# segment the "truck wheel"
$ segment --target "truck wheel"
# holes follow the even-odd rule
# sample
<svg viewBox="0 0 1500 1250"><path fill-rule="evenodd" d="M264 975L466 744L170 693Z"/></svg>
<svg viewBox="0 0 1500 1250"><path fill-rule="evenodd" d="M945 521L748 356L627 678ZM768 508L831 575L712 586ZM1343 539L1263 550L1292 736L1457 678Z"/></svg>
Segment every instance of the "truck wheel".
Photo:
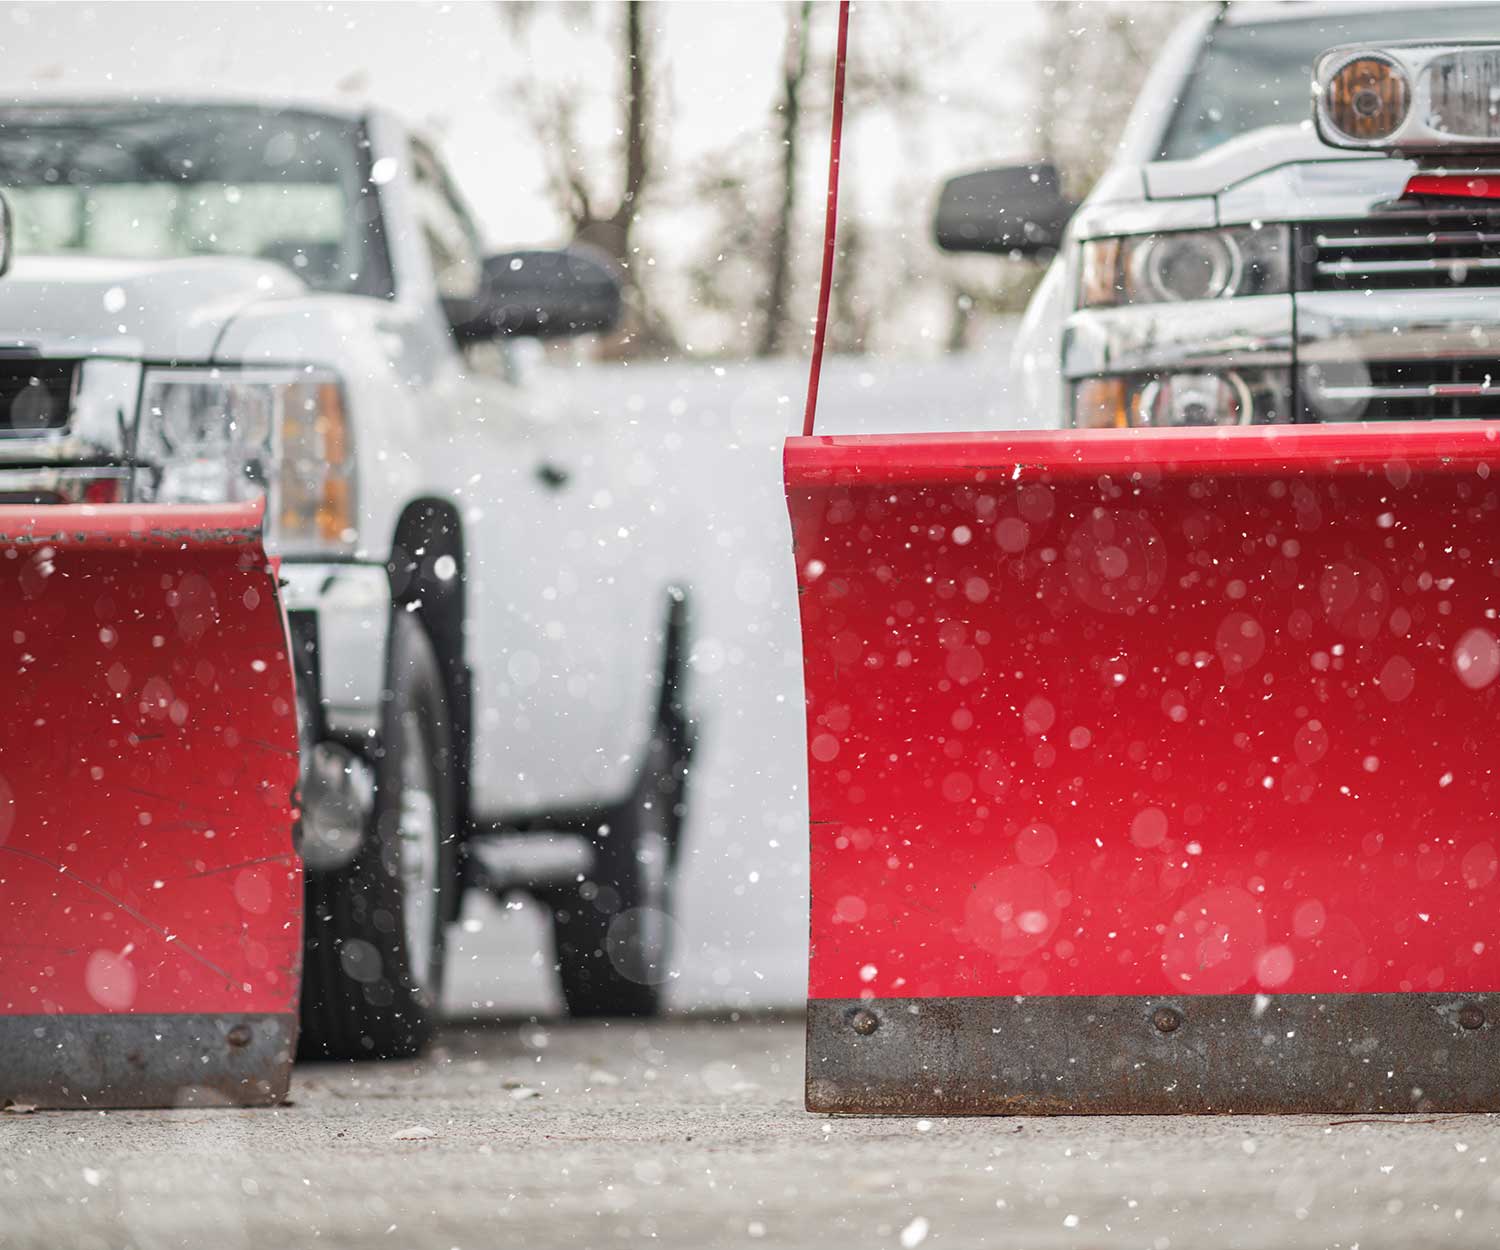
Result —
<svg viewBox="0 0 1500 1250"><path fill-rule="evenodd" d="M300 1054L304 1057L352 1059L403 1057L418 1053L434 1032L440 999L445 955L447 891L456 888L456 793L451 723L439 667L424 630L409 614L397 610L392 621L373 814L364 847L346 869L309 876L307 884Z"/></svg>
<svg viewBox="0 0 1500 1250"><path fill-rule="evenodd" d="M646 772L633 795L613 811L609 820L596 834L594 868L588 877L554 901L554 933L558 974L569 1013L576 1017L644 1017L659 1014L668 969L672 890L688 753L658 736L652 747Z"/></svg>

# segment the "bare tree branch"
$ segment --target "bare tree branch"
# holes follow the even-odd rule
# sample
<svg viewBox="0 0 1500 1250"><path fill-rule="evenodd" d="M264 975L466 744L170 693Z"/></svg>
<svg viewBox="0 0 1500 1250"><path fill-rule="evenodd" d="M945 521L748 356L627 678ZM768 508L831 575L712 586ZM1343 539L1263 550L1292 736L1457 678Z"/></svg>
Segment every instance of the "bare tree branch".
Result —
<svg viewBox="0 0 1500 1250"><path fill-rule="evenodd" d="M602 160L598 146L587 143L577 98L566 88L545 89L534 82L521 84L529 122L546 162L548 191L572 227L574 239L600 248L618 263L625 282L629 327L622 342L644 350L664 350L675 346L675 338L665 318L655 311L643 281L647 268L635 263L634 236L642 208L661 171L653 164L657 120L652 98L652 44L647 18L653 14L640 0L631 0L622 6L606 6L601 12L622 15L617 45L623 81L619 99L623 114L616 163ZM501 5L502 18L520 40L528 37L541 5ZM618 193L602 191L612 167L619 174ZM579 12L593 12L588 6L578 5Z"/></svg>

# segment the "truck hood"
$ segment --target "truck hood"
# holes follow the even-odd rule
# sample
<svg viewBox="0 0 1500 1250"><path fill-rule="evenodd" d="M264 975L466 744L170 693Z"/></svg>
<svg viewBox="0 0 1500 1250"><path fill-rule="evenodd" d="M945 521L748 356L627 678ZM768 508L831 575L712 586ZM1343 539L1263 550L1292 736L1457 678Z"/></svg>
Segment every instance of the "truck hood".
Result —
<svg viewBox="0 0 1500 1250"><path fill-rule="evenodd" d="M1319 140L1310 122L1262 128L1228 140L1189 160L1157 161L1144 167L1145 192L1150 199L1170 199L1219 194L1276 168L1297 163L1389 162L1383 155L1331 148Z"/></svg>
<svg viewBox="0 0 1500 1250"><path fill-rule="evenodd" d="M0 346L24 346L50 357L97 357L208 362L224 329L236 315L254 303L303 295L306 288L296 276L273 262L225 257L160 260L131 260L84 257L32 257L18 259L9 274L0 279Z"/></svg>
<svg viewBox="0 0 1500 1250"><path fill-rule="evenodd" d="M1332 220L1367 216L1399 199L1418 163L1377 153L1338 150L1321 143L1309 123L1263 128L1224 143L1190 160L1114 166L1100 179L1070 227L1074 238L1293 220Z"/></svg>
<svg viewBox="0 0 1500 1250"><path fill-rule="evenodd" d="M1299 124L1264 128L1230 140L1191 160L1154 162L1141 168L1143 190L1148 204L1180 213L1192 201L1206 209L1214 203L1216 224L1238 224L1259 220L1307 220L1361 216L1400 197L1417 163L1376 153L1348 151L1328 147L1318 139L1310 121Z"/></svg>

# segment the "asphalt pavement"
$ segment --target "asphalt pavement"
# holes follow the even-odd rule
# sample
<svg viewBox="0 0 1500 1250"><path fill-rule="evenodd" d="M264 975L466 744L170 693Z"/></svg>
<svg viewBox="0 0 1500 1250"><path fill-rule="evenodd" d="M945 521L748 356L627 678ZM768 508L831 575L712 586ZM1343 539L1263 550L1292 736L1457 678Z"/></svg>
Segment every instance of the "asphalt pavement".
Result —
<svg viewBox="0 0 1500 1250"><path fill-rule="evenodd" d="M419 1062L299 1067L290 1104L274 1110L0 1114L0 1246L74 1250L369 1248L722 1247L1143 1247L1149 1250L1231 1250L1235 1248L1493 1246L1500 1240L1500 1118L1473 1116L1246 1118L828 1119L801 1110L802 1019L761 1015L732 1019L678 1018L656 1023L481 1021L451 1025L435 1051Z"/></svg>

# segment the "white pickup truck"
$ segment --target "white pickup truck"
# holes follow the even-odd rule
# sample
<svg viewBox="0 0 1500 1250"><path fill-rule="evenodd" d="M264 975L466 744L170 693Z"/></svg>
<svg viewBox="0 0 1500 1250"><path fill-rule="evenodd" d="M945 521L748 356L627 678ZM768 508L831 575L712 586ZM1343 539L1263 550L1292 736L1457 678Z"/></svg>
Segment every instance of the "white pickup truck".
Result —
<svg viewBox="0 0 1500 1250"><path fill-rule="evenodd" d="M298 672L302 755L300 847L308 873L301 1052L351 1058L412 1053L431 1035L443 977L445 937L466 888L530 891L554 908L557 973L573 1013L644 1015L658 1008L692 729L683 701L687 616L669 530L641 441L617 437L625 415L567 412L525 369L512 340L609 330L620 313L620 290L610 265L581 250L489 255L433 148L387 114L196 100L124 104L69 101L0 109L0 185L13 210L17 259L0 288L0 500L14 503L266 500L268 547L281 558Z"/></svg>
<svg viewBox="0 0 1500 1250"><path fill-rule="evenodd" d="M1337 47L1418 41L1453 48L1500 32L1500 5L1472 3L1352 3L1240 3L1186 7L1135 102L1113 162L1080 206L1065 199L1055 166L1040 163L983 170L955 178L944 188L935 225L944 249L1027 255L1050 260L1016 337L1013 365L1023 410L1037 423L1077 427L1219 425L1446 417L1493 417L1500 413L1500 386L1493 381L1500 263L1500 210L1493 195L1406 195L1411 176L1427 168L1403 141L1335 146L1315 129L1309 88L1319 56ZM1448 139L1452 168L1494 170L1493 135ZM1410 109L1414 119L1427 107L1420 87ZM1473 90L1483 74L1465 74Z"/></svg>

